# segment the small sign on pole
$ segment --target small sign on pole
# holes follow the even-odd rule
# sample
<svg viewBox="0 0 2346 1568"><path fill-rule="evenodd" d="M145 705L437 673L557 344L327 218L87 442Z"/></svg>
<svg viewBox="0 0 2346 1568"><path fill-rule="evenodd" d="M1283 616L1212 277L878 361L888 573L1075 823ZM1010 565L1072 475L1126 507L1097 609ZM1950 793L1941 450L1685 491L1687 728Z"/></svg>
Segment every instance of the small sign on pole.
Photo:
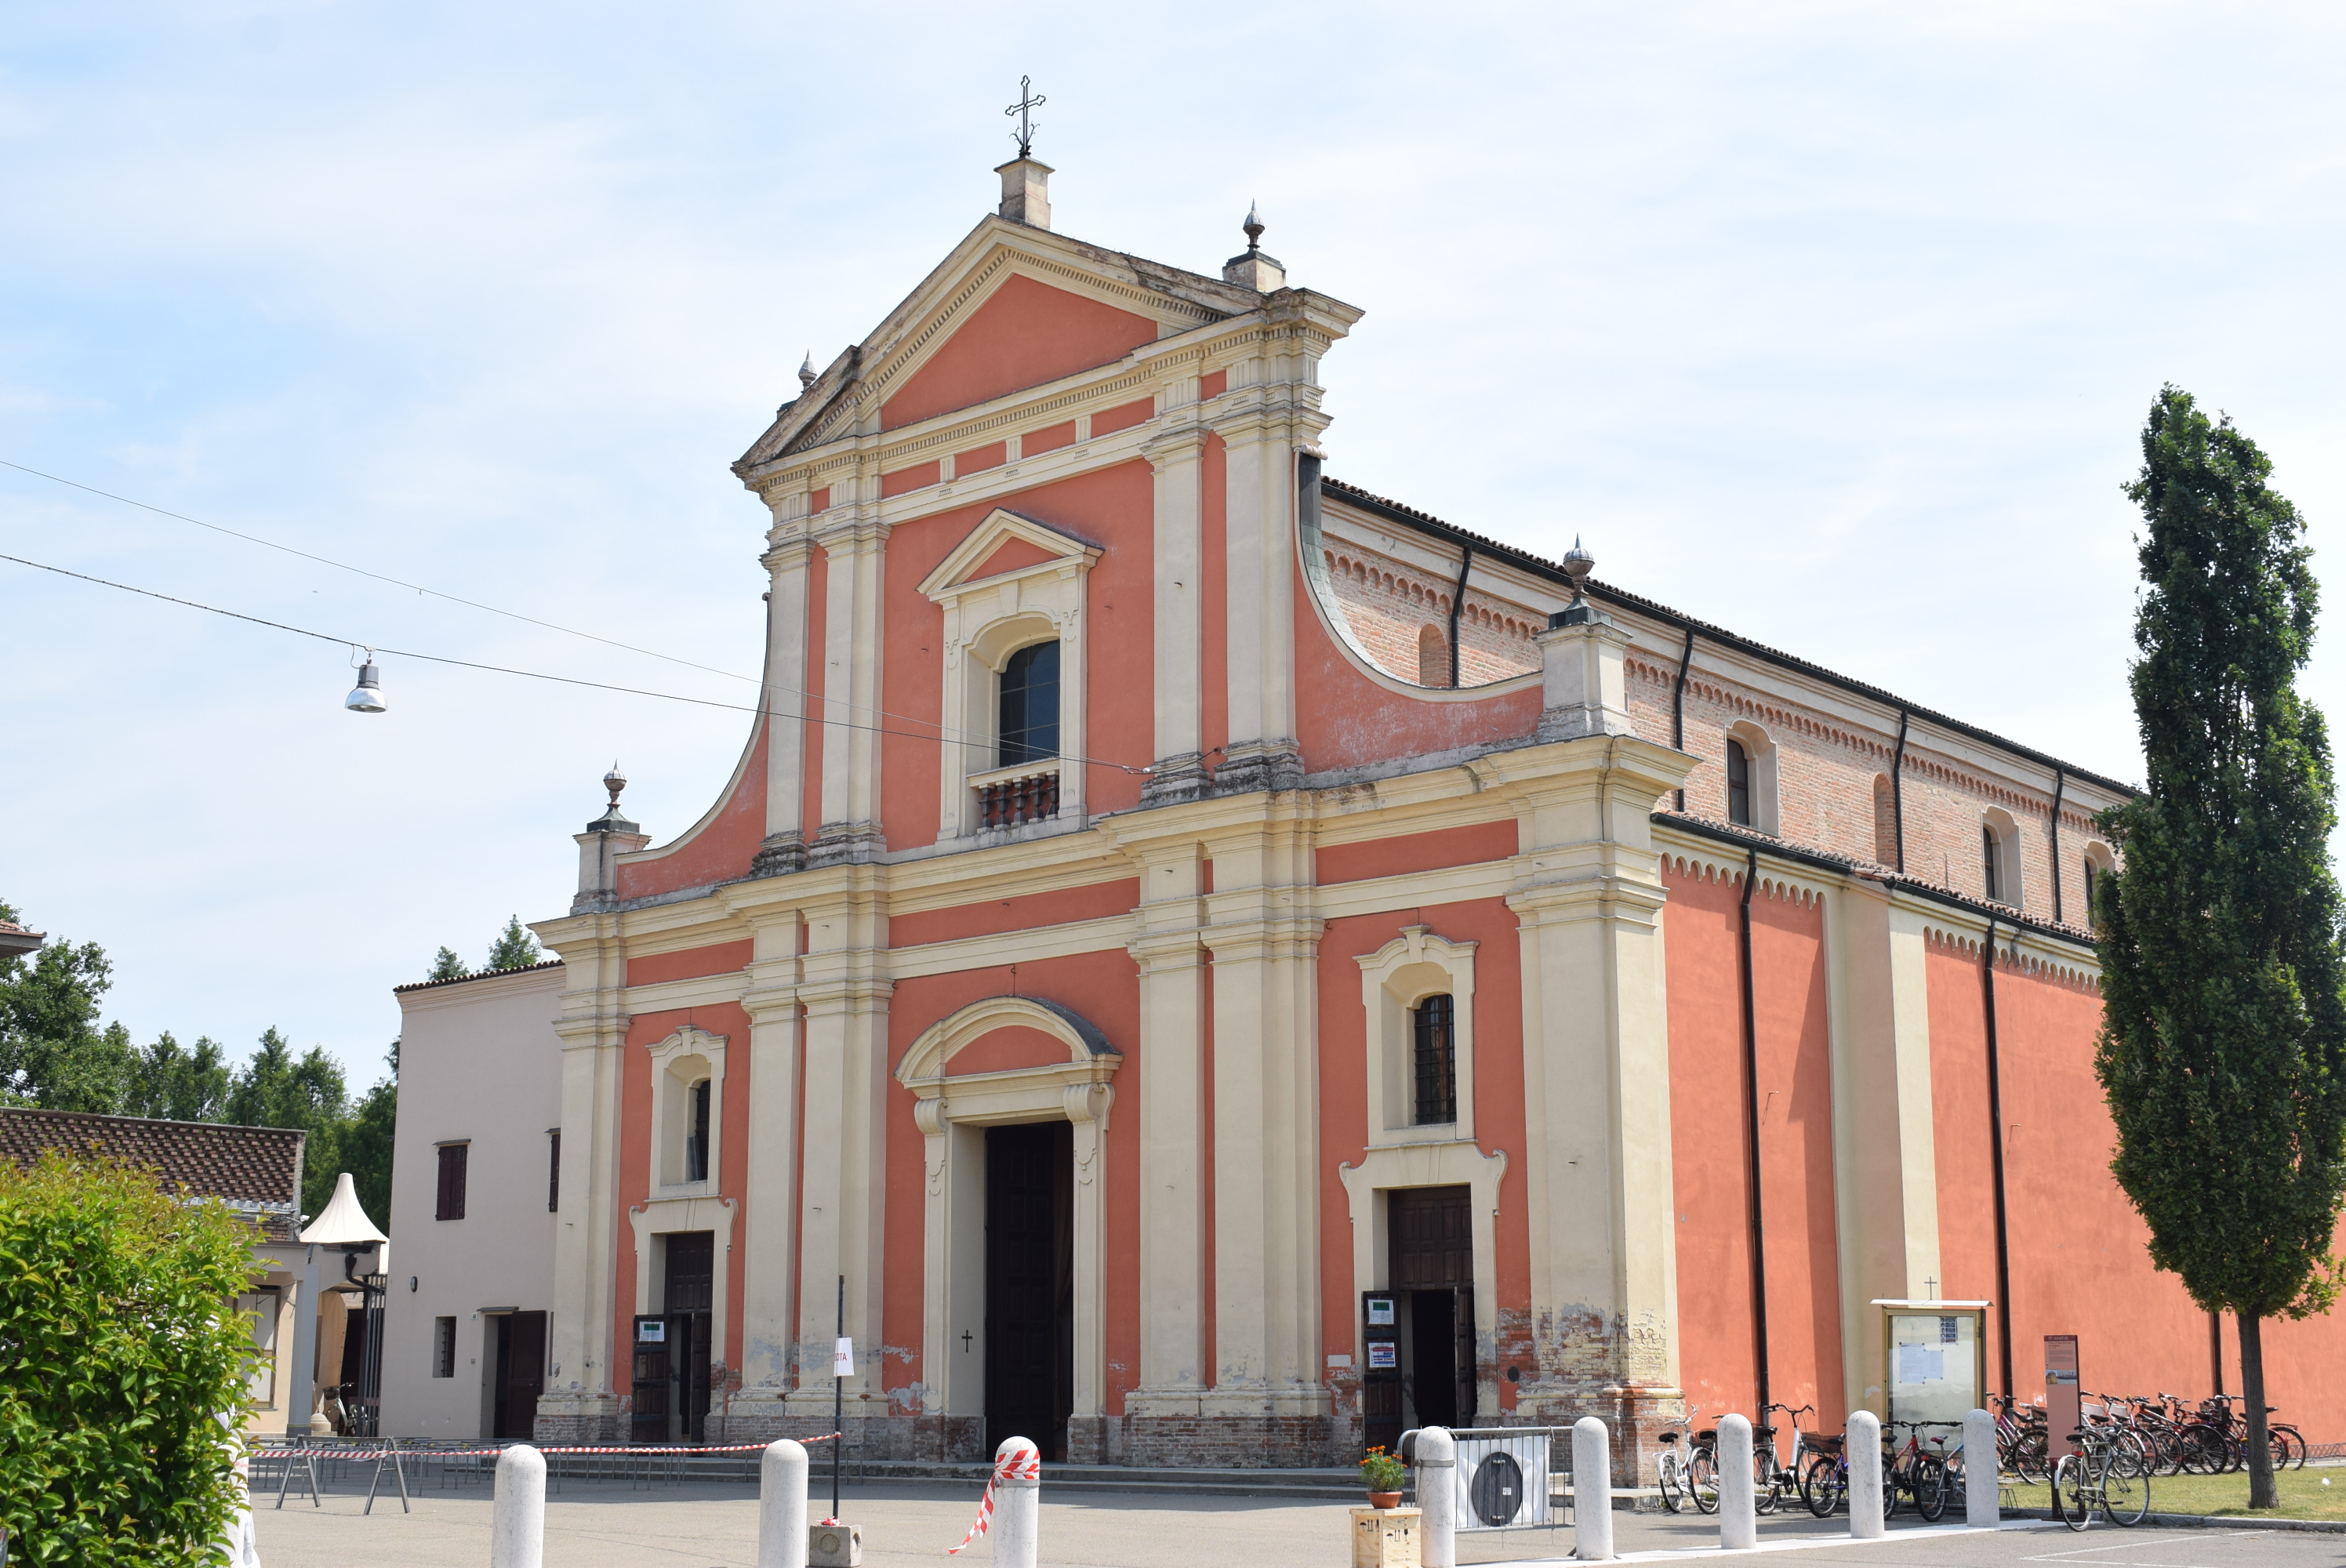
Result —
<svg viewBox="0 0 2346 1568"><path fill-rule="evenodd" d="M856 1370L853 1346L852 1337L840 1337L835 1340L833 1372L834 1378L846 1378L853 1376Z"/></svg>

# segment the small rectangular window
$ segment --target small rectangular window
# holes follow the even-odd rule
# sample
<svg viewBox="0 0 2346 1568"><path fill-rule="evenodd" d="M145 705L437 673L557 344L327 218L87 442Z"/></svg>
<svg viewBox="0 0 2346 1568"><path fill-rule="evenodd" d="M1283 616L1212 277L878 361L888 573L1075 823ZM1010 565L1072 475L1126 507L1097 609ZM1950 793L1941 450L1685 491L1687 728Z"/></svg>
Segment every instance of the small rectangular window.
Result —
<svg viewBox="0 0 2346 1568"><path fill-rule="evenodd" d="M1748 752L1740 741L1731 738L1727 741L1727 769L1729 820L1734 825L1753 826L1751 807L1750 770Z"/></svg>
<svg viewBox="0 0 2346 1568"><path fill-rule="evenodd" d="M435 1317L432 1377L451 1378L454 1375L456 1327L457 1319L452 1316Z"/></svg>
<svg viewBox="0 0 2346 1568"><path fill-rule="evenodd" d="M435 1218L442 1221L464 1219L465 1214L466 1176L469 1145L465 1143L440 1145L438 1151L438 1186Z"/></svg>
<svg viewBox="0 0 2346 1568"><path fill-rule="evenodd" d="M711 1083L707 1078L693 1084L689 1091L688 1113L691 1127L687 1138L685 1181L702 1182L709 1178L709 1119Z"/></svg>
<svg viewBox="0 0 2346 1568"><path fill-rule="evenodd" d="M1421 1125L1450 1124L1458 1120L1454 1044L1454 998L1445 993L1424 997L1412 1012L1415 1089L1413 1122Z"/></svg>
<svg viewBox="0 0 2346 1568"><path fill-rule="evenodd" d="M558 1212L559 1200L561 1144L561 1132L558 1127L549 1131L549 1167L548 1212Z"/></svg>
<svg viewBox="0 0 2346 1568"><path fill-rule="evenodd" d="M280 1293L276 1287L260 1287L237 1297L237 1308L250 1318L251 1342L257 1356L248 1372L248 1393L254 1403L266 1408L275 1405L275 1377L277 1359L277 1338L280 1311Z"/></svg>
<svg viewBox="0 0 2346 1568"><path fill-rule="evenodd" d="M2098 888L2097 883L2097 868L2092 856L2088 855L2083 858L2086 922L2090 927L2096 924Z"/></svg>
<svg viewBox="0 0 2346 1568"><path fill-rule="evenodd" d="M2002 901L2003 896L1998 871L1998 845L1994 829L1984 825L1982 830L1984 875L1985 898L1992 901Z"/></svg>

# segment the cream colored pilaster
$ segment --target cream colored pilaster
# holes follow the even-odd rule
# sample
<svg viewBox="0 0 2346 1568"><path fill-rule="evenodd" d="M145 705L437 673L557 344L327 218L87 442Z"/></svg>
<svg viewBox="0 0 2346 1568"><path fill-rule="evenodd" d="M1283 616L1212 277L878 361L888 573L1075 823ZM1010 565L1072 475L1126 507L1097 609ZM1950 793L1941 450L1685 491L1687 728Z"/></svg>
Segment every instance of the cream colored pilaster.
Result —
<svg viewBox="0 0 2346 1568"><path fill-rule="evenodd" d="M777 501L777 524L768 536L772 545L761 559L770 573L766 667L762 698L767 733L767 789L765 834L752 868L760 876L802 871L806 862L803 824L808 623L811 549L803 511L807 499L802 492ZM801 514L786 519L781 514L794 509Z"/></svg>
<svg viewBox="0 0 2346 1568"><path fill-rule="evenodd" d="M616 1190L622 1060L627 1017L623 1006L625 956L619 915L580 916L536 928L566 962L566 994L556 1030L561 1040L562 1208L556 1228L554 1297L549 1319L549 1378L537 1414L555 1434L577 1440L603 1437L614 1432L627 1373L610 1366L616 1336L616 1248L619 1230Z"/></svg>
<svg viewBox="0 0 2346 1568"><path fill-rule="evenodd" d="M801 1119L798 1100L801 1044L801 1013L798 995L801 926L795 909L752 916L754 948L743 1004L750 1022L748 1135L740 1236L743 1280L742 1388L735 1406L783 1400L790 1390L795 1278L793 1262L798 1217L792 1197L801 1156Z"/></svg>
<svg viewBox="0 0 2346 1568"><path fill-rule="evenodd" d="M1311 860L1308 831L1293 820L1274 820L1210 840L1216 890L1209 898L1213 973L1215 1387L1201 1400L1205 1411L1256 1417L1320 1416L1330 1410L1319 1358L1316 1153L1316 956L1322 922L1309 912Z"/></svg>
<svg viewBox="0 0 2346 1568"><path fill-rule="evenodd" d="M1198 845L1187 840L1135 849L1142 880L1139 932L1128 947L1139 968L1141 1107L1138 1131L1141 1190L1140 1314L1141 1339L1139 1387L1126 1400L1133 1414L1195 1413L1208 1363L1204 1339L1204 1054L1206 954L1199 935L1202 858Z"/></svg>
<svg viewBox="0 0 2346 1568"><path fill-rule="evenodd" d="M1292 589L1294 565L1291 447L1281 422L1259 403L1216 421L1226 447L1225 580L1229 745L1216 781L1223 792L1300 788L1302 768L1295 745Z"/></svg>
<svg viewBox="0 0 2346 1568"><path fill-rule="evenodd" d="M1851 878L1829 891L1825 915L1830 972L1832 1119L1844 1378L1853 1403L1885 1413L1882 1339L1875 1299L1924 1298L1932 1293L1926 1282L1943 1278L1940 1261L1925 928L1922 913L1878 884Z"/></svg>
<svg viewBox="0 0 2346 1568"><path fill-rule="evenodd" d="M923 1401L927 1411L981 1419L984 1412L984 1370L987 1354L984 1304L985 1235L984 1127L958 1125L944 1097L923 1097L915 1102L915 1121L923 1135L924 1174Z"/></svg>
<svg viewBox="0 0 2346 1568"><path fill-rule="evenodd" d="M1107 1083L1069 1084L1063 1092L1063 1106L1072 1128L1073 1176L1071 1207L1073 1302L1072 1413L1077 1417L1098 1418L1106 1412L1106 1236L1105 1146L1114 1091Z"/></svg>
<svg viewBox="0 0 2346 1568"><path fill-rule="evenodd" d="M1520 919L1526 1107L1525 1151L1535 1376L1518 1397L1542 1420L1602 1410L1634 1422L1644 1401L1676 1399L1675 1273L1666 988L1660 915L1665 898L1648 818L1657 798L1683 780L1691 759L1627 735L1600 735L1492 755L1474 766L1517 797L1523 848L1509 903ZM1635 1462L1635 1441L1624 1452L1625 1469Z"/></svg>
<svg viewBox="0 0 2346 1568"><path fill-rule="evenodd" d="M1193 423L1173 423L1168 417L1168 428L1143 450L1154 467L1154 770L1143 789L1144 803L1158 804L1195 799L1204 789L1201 730L1201 532L1203 430ZM1193 422L1195 381L1188 416Z"/></svg>
<svg viewBox="0 0 2346 1568"><path fill-rule="evenodd" d="M851 868L847 885L807 907L808 938L799 996L804 1010L805 1118L810 1139L803 1163L797 1382L793 1401L829 1407L831 1346L837 1332L836 1294L841 1278L846 1281L846 1331L857 1343L858 1372L847 1381L848 1414L858 1418L886 1415L880 1361L883 1253L886 1035L891 983L883 974L886 921L878 884L868 869Z"/></svg>
<svg viewBox="0 0 2346 1568"><path fill-rule="evenodd" d="M888 526L878 520L875 501L832 508L839 515L814 535L827 557L822 801L820 830L807 858L811 866L861 862L884 849L878 811L881 668L884 642L882 577Z"/></svg>

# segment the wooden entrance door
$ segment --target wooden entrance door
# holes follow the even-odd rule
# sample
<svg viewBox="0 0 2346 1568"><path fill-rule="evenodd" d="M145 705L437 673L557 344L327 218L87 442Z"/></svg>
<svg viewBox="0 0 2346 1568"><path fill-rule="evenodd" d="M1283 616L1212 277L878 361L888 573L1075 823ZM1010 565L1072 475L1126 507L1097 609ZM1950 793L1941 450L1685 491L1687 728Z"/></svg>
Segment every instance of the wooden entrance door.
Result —
<svg viewBox="0 0 2346 1568"><path fill-rule="evenodd" d="M711 1337L713 1322L713 1232L672 1233L667 1237L664 1303L668 1323L669 1376L675 1390L673 1426L661 1439L701 1442L706 1435L706 1418L710 1406Z"/></svg>
<svg viewBox="0 0 2346 1568"><path fill-rule="evenodd" d="M500 1441L529 1441L534 1438L536 1407L543 1390L546 1349L546 1315L543 1310L505 1314L495 1319L495 1365L494 1436Z"/></svg>
<svg viewBox="0 0 2346 1568"><path fill-rule="evenodd" d="M1064 1462L1072 1402L1073 1322L1072 1215L1072 1125L1057 1121L986 1130L986 1336L985 1402L988 1451L1014 1434L1033 1440L1046 1461Z"/></svg>
<svg viewBox="0 0 2346 1568"><path fill-rule="evenodd" d="M1409 1309L1410 1390L1419 1425L1471 1426L1477 1410L1477 1375L1472 1280L1474 1277L1471 1190L1464 1186L1392 1190L1388 1195L1389 1276L1393 1292L1406 1301Z"/></svg>

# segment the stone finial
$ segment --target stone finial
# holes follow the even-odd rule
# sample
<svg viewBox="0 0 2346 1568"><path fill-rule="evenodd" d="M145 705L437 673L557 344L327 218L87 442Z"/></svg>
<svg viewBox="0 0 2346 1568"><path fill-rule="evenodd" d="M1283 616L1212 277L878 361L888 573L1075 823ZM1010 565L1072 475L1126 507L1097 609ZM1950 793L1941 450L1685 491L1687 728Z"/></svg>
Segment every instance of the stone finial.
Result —
<svg viewBox="0 0 2346 1568"><path fill-rule="evenodd" d="M996 172L1002 177L1002 195L998 213L1005 219L1046 230L1051 227L1046 182L1053 168L1035 159L1022 157L998 167Z"/></svg>
<svg viewBox="0 0 2346 1568"><path fill-rule="evenodd" d="M608 809L615 812L617 809L620 795L628 781L618 769L616 759L611 769L601 780L609 796Z"/></svg>
<svg viewBox="0 0 2346 1568"><path fill-rule="evenodd" d="M601 781L609 797L604 815L586 825L586 832L574 836L581 850L579 888L572 908L574 913L607 907L617 895L617 860L622 854L642 849L650 841L635 822L621 815L618 798L627 782L616 761Z"/></svg>
<svg viewBox="0 0 2346 1568"><path fill-rule="evenodd" d="M1283 287L1285 276L1282 263L1260 249L1260 239L1265 229L1259 214L1259 205L1250 201L1250 210L1241 228L1248 239L1248 250L1226 262L1223 271L1225 281L1261 292L1270 292Z"/></svg>
<svg viewBox="0 0 2346 1568"><path fill-rule="evenodd" d="M817 372L811 362L811 349L806 354L797 373L803 392L810 388L817 378Z"/></svg>

